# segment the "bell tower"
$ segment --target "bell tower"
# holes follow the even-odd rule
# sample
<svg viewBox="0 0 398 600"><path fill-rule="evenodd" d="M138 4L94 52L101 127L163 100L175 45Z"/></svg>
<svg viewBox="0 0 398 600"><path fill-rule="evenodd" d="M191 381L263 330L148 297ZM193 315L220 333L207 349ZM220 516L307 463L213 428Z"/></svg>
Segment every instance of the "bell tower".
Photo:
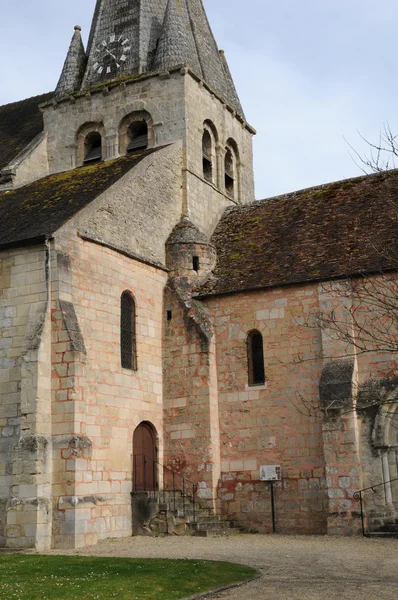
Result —
<svg viewBox="0 0 398 600"><path fill-rule="evenodd" d="M178 142L182 148L182 216L188 218L206 234L211 233L226 207L254 201L252 153L252 137L255 131L248 125L223 51L219 50L207 19L202 0L97 0L87 50L82 45L80 28L76 28L56 91L55 100L44 107L44 117L48 138L50 172L56 172L80 166L88 161L113 159L138 148L144 139L149 149Z"/></svg>

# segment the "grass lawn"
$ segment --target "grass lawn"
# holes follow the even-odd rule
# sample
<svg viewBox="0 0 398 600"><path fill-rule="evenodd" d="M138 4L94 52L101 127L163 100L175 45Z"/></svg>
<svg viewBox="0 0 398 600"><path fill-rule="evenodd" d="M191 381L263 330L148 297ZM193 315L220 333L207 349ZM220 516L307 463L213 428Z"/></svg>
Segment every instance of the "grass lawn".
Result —
<svg viewBox="0 0 398 600"><path fill-rule="evenodd" d="M0 600L108 600L115 598L122 600L176 600L215 588L248 579L255 575L255 570L248 567L229 563L194 560L176 560L78 557L70 556L53 556L19 555L0 555Z"/></svg>

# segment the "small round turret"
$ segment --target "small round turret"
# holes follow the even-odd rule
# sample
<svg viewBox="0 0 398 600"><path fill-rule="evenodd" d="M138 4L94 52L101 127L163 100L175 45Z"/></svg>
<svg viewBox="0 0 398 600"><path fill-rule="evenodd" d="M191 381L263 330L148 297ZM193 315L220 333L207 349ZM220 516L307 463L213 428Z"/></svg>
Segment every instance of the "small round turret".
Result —
<svg viewBox="0 0 398 600"><path fill-rule="evenodd" d="M166 264L170 272L170 277L185 277L190 280L196 281L206 277L215 266L216 254L215 248L206 237L188 218L184 217L176 226L170 235L166 243Z"/></svg>

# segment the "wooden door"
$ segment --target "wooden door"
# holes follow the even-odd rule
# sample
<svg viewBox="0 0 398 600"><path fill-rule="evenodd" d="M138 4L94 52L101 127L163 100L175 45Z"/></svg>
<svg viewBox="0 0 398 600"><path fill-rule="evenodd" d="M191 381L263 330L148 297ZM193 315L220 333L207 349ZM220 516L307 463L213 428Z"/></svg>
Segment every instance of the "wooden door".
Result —
<svg viewBox="0 0 398 600"><path fill-rule="evenodd" d="M135 491L151 491L156 490L157 486L156 440L155 432L152 426L148 423L142 422L135 431L133 442L133 452L134 458L133 467L134 471L133 476L134 487Z"/></svg>

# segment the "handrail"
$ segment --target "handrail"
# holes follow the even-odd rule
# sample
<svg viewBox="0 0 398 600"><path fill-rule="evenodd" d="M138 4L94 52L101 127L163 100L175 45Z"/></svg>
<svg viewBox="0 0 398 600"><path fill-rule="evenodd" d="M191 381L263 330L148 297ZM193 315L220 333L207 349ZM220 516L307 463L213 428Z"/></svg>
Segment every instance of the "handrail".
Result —
<svg viewBox="0 0 398 600"><path fill-rule="evenodd" d="M383 482L357 491L353 494L353 498L360 501L361 517L362 535L366 537L365 524L365 518L363 506L363 502L362 493L371 490L375 493L375 488L381 487L391 483L398 480L398 478L395 478L388 481Z"/></svg>
<svg viewBox="0 0 398 600"><path fill-rule="evenodd" d="M174 512L176 512L176 494L180 491L183 503L183 515L186 516L186 498L191 496L185 491L189 490L192 494L192 499L193 523L196 523L196 507L195 496L198 486L187 478L175 471L169 466L162 465L159 461L143 454L134 456L133 488L134 492L145 491L157 491L162 495L162 491L159 491L159 483L156 466L163 469L163 501L165 502L166 494L169 491L173 493ZM137 482L137 459L142 461L143 469L141 481ZM171 476L171 488L168 488L167 480L167 476ZM175 481L178 477L181 481L181 487L179 488ZM148 462L152 464L152 468L147 468Z"/></svg>
<svg viewBox="0 0 398 600"><path fill-rule="evenodd" d="M354 493L354 498L359 499L359 494L365 491L371 490L374 491L374 488L380 487L398 480L398 477L388 481L382 482L382 483L367 487Z"/></svg>

